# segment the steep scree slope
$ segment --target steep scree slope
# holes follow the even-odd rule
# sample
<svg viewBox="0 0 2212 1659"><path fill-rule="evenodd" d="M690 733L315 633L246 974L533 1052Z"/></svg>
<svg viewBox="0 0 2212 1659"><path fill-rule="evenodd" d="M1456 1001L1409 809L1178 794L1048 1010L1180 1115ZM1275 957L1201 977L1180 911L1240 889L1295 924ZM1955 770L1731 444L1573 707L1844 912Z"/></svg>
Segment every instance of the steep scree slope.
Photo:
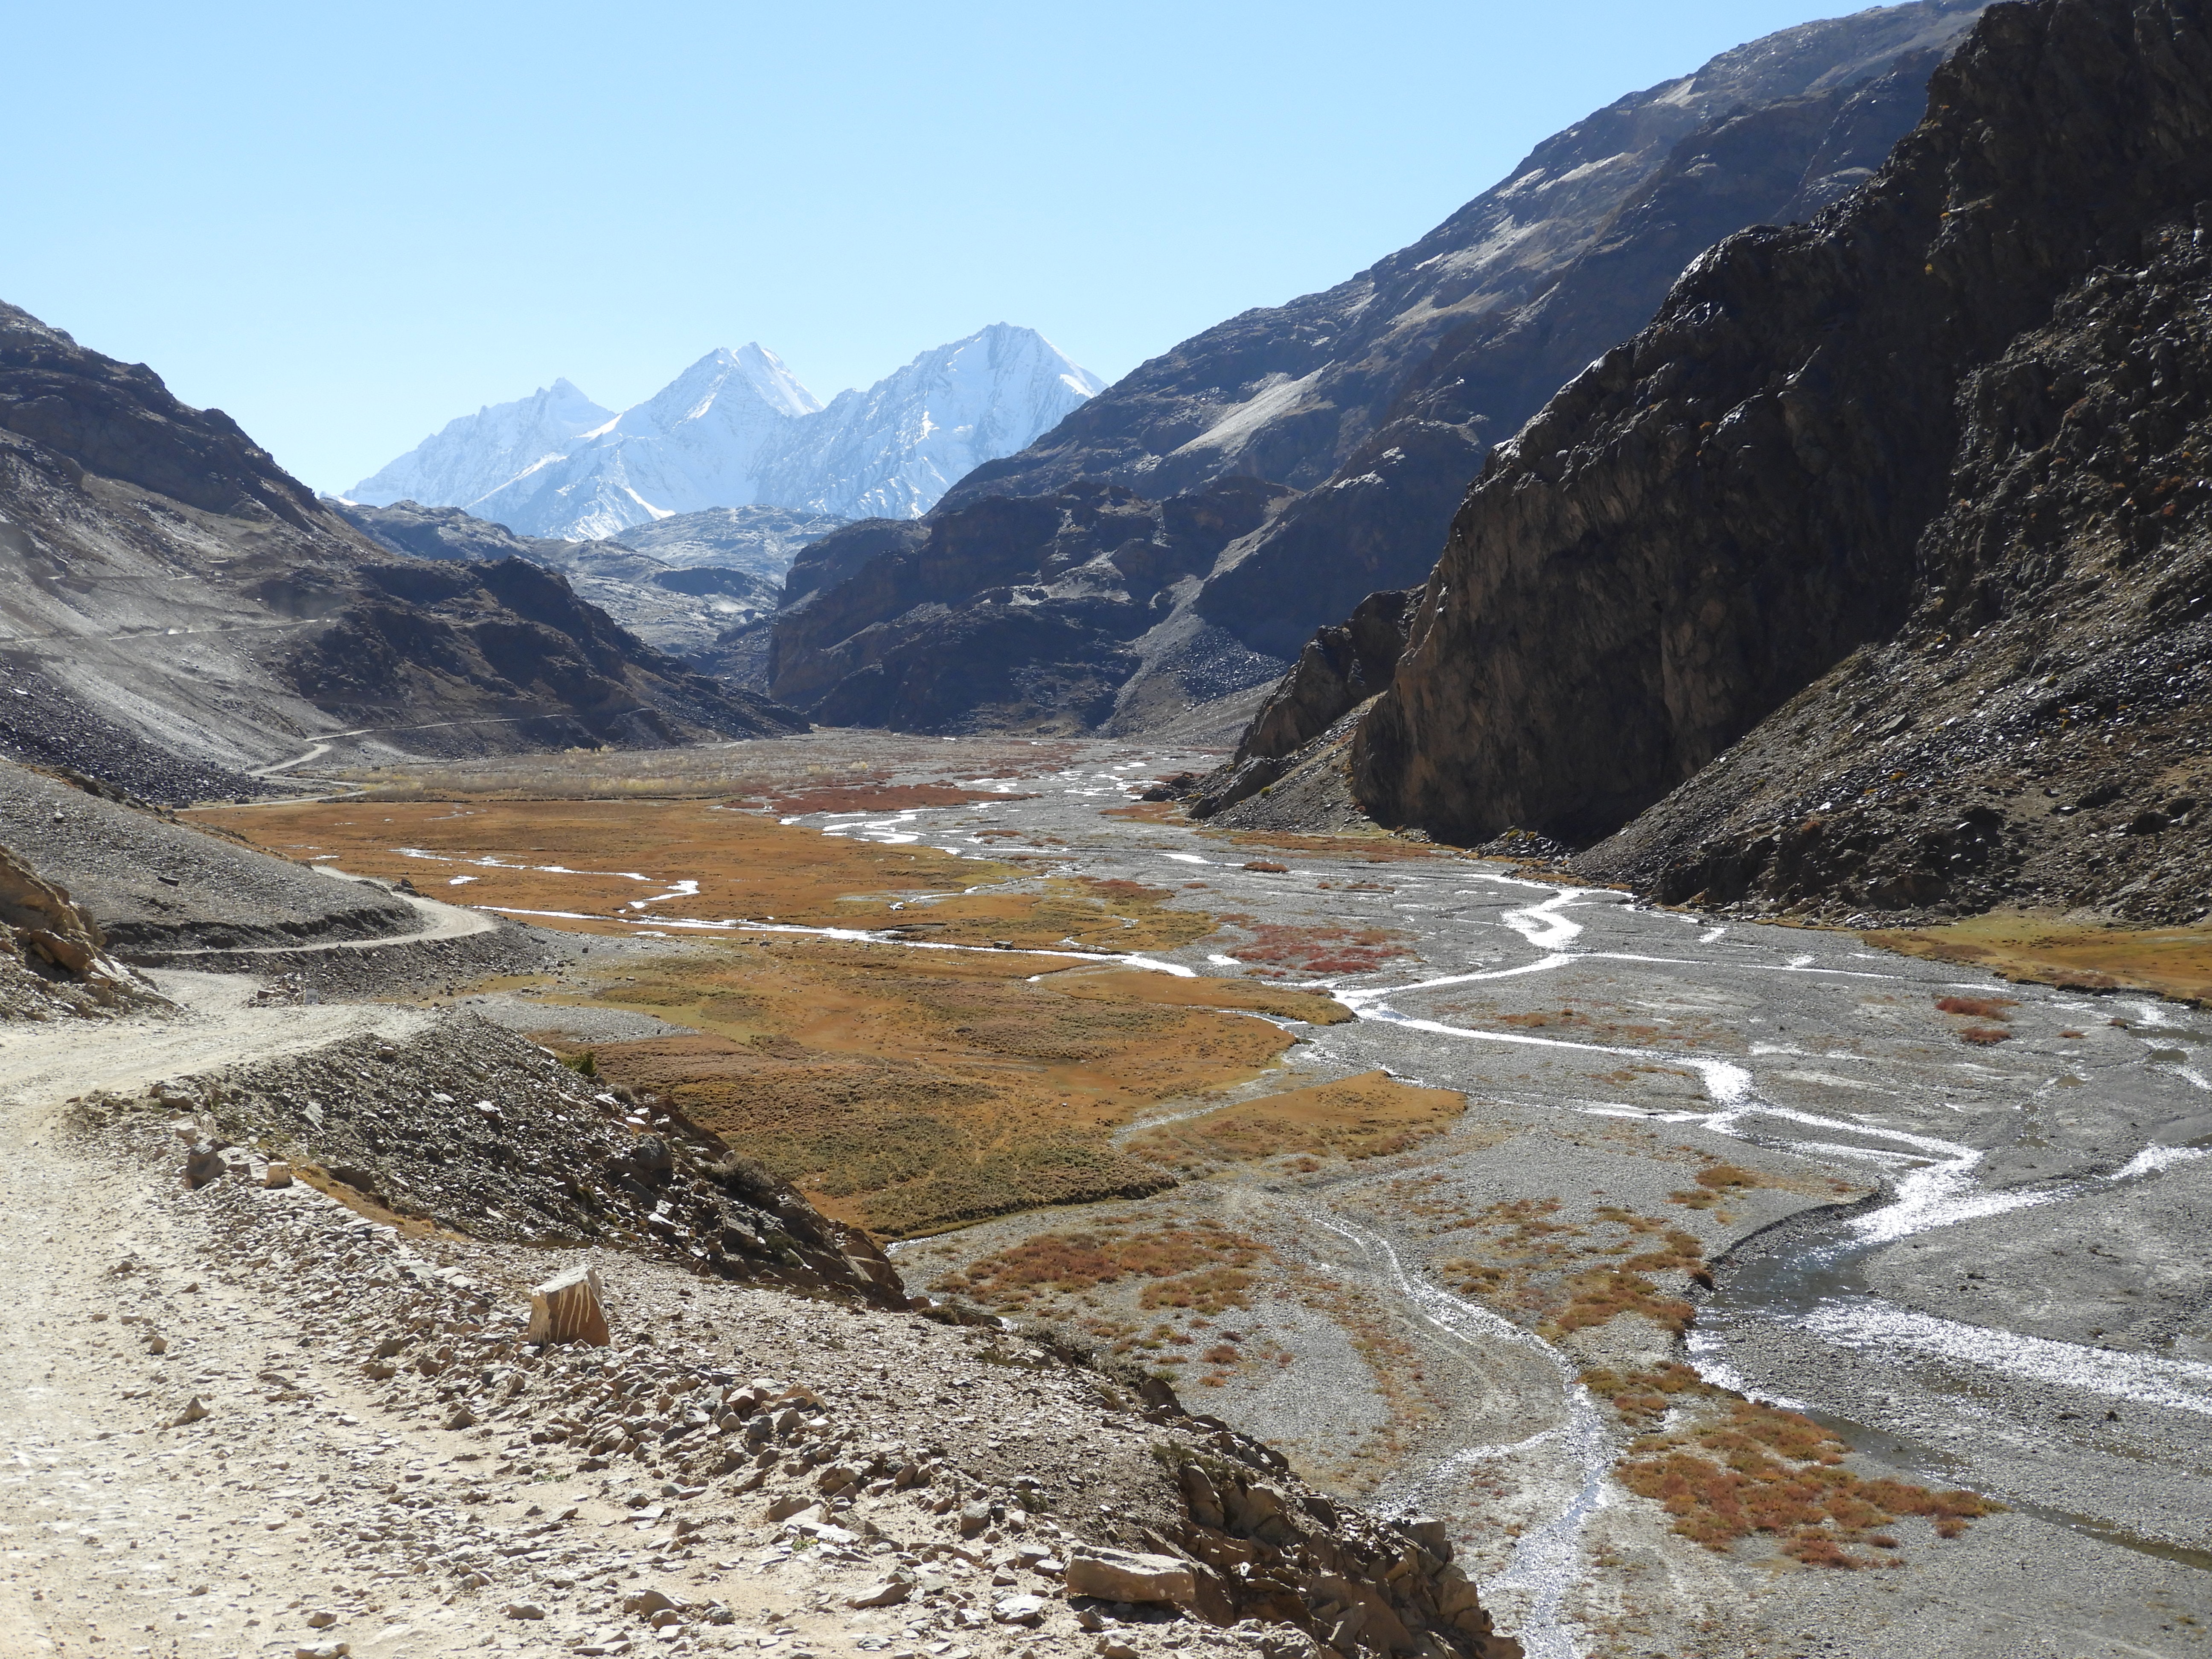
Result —
<svg viewBox="0 0 2212 1659"><path fill-rule="evenodd" d="M1346 614L1367 591L1419 581L1491 441L1516 427L1578 368L1648 319L1687 260L1718 238L1753 222L1802 216L1868 175L1922 112L1928 70L1975 9L1950 0L1804 25L1726 53L1693 75L1623 100L1544 143L1506 179L1418 243L1330 291L1236 318L1142 367L1018 456L978 468L946 495L934 519L955 521L1001 495L1068 504L1075 479L1103 477L1154 500L1172 499L1232 475L1279 480L1303 490L1169 589L1128 588L1118 617L1099 626L1129 642L1113 661L1091 665L1121 679L1110 704L1096 697L1097 674L1073 680L1089 702L1062 715L1133 732L1276 677L1316 627ZM967 614L1014 568L1042 573L1058 535L1047 518L1024 560L1011 548L961 586L948 574L930 596L944 611L901 625L950 649L976 625ZM823 558L855 575L878 531L854 529ZM776 650L787 672L805 652L827 650L819 614ZM935 729L887 704L892 723ZM982 533L1002 548L1004 521Z"/></svg>
<svg viewBox="0 0 2212 1659"><path fill-rule="evenodd" d="M1998 457L2051 429L2089 385L2042 368L2022 336L2054 323L2054 306L2100 267L2136 268L2212 190L2212 46L2199 0L2045 0L1991 10L1932 81L1930 112L1874 182L1805 226L1732 237L1687 271L1650 327L1584 372L1495 457L1462 510L1419 605L1407 654L1355 745L1354 792L1378 817L1476 842L1514 825L1585 842L1609 832L1686 779L1856 646L1892 634L1927 592L1936 620L2014 608L2063 578L2050 540L2007 541L2001 526L2026 507L1954 515L1923 538L1948 501L1980 500ZM2179 451L2154 470L2179 429L2115 386L2085 405L2070 446L2100 432L2112 465L2151 465L2134 513L2183 526L2179 483L2196 470ZM2055 538L2081 519L2070 489L2036 505ZM2120 615L2098 601L2068 613L2103 631ZM2103 335L2106 361L2126 355L2118 321ZM2178 367L2186 347L2172 330L2163 349Z"/></svg>
<svg viewBox="0 0 2212 1659"><path fill-rule="evenodd" d="M375 727L389 749L449 751L610 741L664 743L702 734L750 735L793 729L789 714L693 673L620 631L574 597L562 579L518 562L479 568L429 565L380 549L322 506L219 411L187 409L146 368L102 357L13 307L0 306L0 645L26 696L0 697L0 739L25 726L12 750L88 770L109 760L137 769L131 741L216 769L243 769L296 753L302 739L345 728ZM64 753L76 732L99 753Z"/></svg>

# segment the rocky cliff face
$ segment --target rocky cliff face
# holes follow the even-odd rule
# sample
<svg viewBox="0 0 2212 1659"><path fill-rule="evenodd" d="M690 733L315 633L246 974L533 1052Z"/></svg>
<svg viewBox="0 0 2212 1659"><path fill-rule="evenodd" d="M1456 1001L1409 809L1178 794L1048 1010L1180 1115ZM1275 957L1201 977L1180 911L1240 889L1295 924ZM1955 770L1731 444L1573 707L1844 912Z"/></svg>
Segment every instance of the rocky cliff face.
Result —
<svg viewBox="0 0 2212 1659"><path fill-rule="evenodd" d="M150 1000L145 982L106 953L106 941L96 921L72 902L67 891L40 875L26 860L0 844L0 1019L110 1011Z"/></svg>
<svg viewBox="0 0 2212 1659"><path fill-rule="evenodd" d="M1399 387L1376 430L1348 456L1326 486L1309 492L1213 573L1194 600L1197 610L1256 649L1288 655L1316 623L1346 614L1365 592L1419 583L1431 567L1450 520L1492 444L1510 434L1599 354L1645 325L1678 276L1705 249L1745 226L1802 222L1870 176L1926 110L1928 78L1943 53L1934 48L1905 53L1880 75L1725 112L1676 143L1541 291L1528 301L1460 319Z"/></svg>
<svg viewBox="0 0 2212 1659"><path fill-rule="evenodd" d="M1340 726L1391 684L1402 655L1418 589L1370 593L1341 625L1323 628L1309 641L1290 673L1275 686L1243 735L1230 759L1188 790L1188 812L1194 817L1210 817L1276 784L1308 757L1303 752L1322 739L1337 736Z"/></svg>
<svg viewBox="0 0 2212 1659"><path fill-rule="evenodd" d="M2176 617L2160 573L2131 609L2098 585L2105 523L2119 509L2185 533L2194 463L2181 414L2137 401L2150 377L2130 374L2124 307L2100 326L2082 319L2115 277L2196 247L2193 213L2212 189L2212 46L2197 0L2044 0L1990 11L1932 80L1929 112L1874 181L1804 226L1733 236L1686 272L1651 325L1580 375L1492 459L1420 599L1406 658L1358 736L1353 787L1377 817L1474 842L1515 826L1586 843L1613 830L1689 778L1853 650L1878 641L1944 638L1941 658L2003 616L2039 646L2034 657L1971 657L1997 684L2076 669L2133 614L2144 647ZM2179 266L2142 314L2159 323L2170 400L2189 356ZM1803 763L1778 750L1775 801L1802 798ZM1904 714L1959 660L1901 682ZM2069 375L2054 361L2056 327L2081 361ZM1858 746L1892 736L1852 716ZM1668 844L1684 884L1683 817ZM1957 732L1928 758L1969 753ZM2071 482L2085 453L2096 485ZM1822 789L1818 814L1850 805Z"/></svg>
<svg viewBox="0 0 2212 1659"><path fill-rule="evenodd" d="M2204 879L2212 783L2212 210L2204 205L2148 234L2125 268L2101 270L2068 291L2046 326L2029 331L1960 386L1961 434L1942 509L1920 538L1915 611L1898 634L1850 654L1707 769L1581 860L1595 873L1633 881L1666 899L1846 918L1856 912L1975 912L1998 902L2103 912L2145 924L2192 923L2212 913Z"/></svg>
<svg viewBox="0 0 2212 1659"><path fill-rule="evenodd" d="M1805 216L1868 176L1923 109L1927 73L1976 8L1947 0L1802 26L1725 54L1692 76L1625 99L1545 142L1507 179L1419 241L1332 290L1235 318L1139 368L1018 455L977 468L949 493L933 520L955 519L999 495L1053 498L1082 477L1103 478L1158 501L1238 475L1278 481L1300 490L1161 603L1115 625L1127 648L1067 687L1084 704L1062 716L1134 731L1279 677L1316 627L1345 616L1367 592L1419 582L1486 451L1592 357L1644 323L1697 252L1746 224ZM937 625L946 644L969 627L963 597L945 591ZM787 667L819 637L811 633L779 649ZM1031 550L1028 569L1041 569L1049 532ZM1109 698L1096 675L1121 677ZM909 721L894 702L884 718Z"/></svg>
<svg viewBox="0 0 2212 1659"><path fill-rule="evenodd" d="M219 411L191 410L171 397L151 370L106 359L13 307L0 307L0 635L11 680L40 695L0 699L0 747L81 769L122 764L127 785L172 791L209 779L219 794L239 771L299 753L305 736L343 730L400 751L427 752L603 741L668 742L695 735L750 735L793 728L793 717L701 677L624 634L576 599L560 578L524 568L428 565L377 546L316 501Z"/></svg>

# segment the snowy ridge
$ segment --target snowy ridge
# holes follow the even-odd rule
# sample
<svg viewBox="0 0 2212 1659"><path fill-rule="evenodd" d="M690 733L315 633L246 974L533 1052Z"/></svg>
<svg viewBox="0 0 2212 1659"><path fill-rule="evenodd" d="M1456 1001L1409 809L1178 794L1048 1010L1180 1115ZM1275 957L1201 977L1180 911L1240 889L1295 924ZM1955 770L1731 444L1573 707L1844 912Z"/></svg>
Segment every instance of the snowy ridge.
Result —
<svg viewBox="0 0 2212 1659"><path fill-rule="evenodd" d="M408 498L427 506L454 506L526 535L586 540L616 536L632 526L708 508L767 505L842 517L918 517L975 465L1017 453L1102 387L1033 330L998 324L924 354L866 392L844 392L825 410L776 357L757 343L708 353L651 398L616 416L563 380L547 391L458 420L349 491L349 498L380 507Z"/></svg>
<svg viewBox="0 0 2212 1659"><path fill-rule="evenodd" d="M866 391L842 392L819 418L795 428L762 477L763 499L850 517L920 517L958 479L983 462L1015 453L1099 391L1103 383L1068 360L1035 331L1001 324L921 355Z"/></svg>
<svg viewBox="0 0 2212 1659"><path fill-rule="evenodd" d="M580 438L616 419L615 412L599 406L565 378L526 398L480 409L477 414L459 418L354 488L349 498L382 506L405 498L428 505L466 506L522 474L565 454Z"/></svg>

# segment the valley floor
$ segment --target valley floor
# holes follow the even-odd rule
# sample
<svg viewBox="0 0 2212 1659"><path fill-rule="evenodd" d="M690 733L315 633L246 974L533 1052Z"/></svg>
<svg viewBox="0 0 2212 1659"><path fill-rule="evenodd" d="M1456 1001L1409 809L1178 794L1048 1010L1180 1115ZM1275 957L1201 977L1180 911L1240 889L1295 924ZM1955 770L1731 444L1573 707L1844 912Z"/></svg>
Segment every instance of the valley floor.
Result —
<svg viewBox="0 0 2212 1659"><path fill-rule="evenodd" d="M1307 1479L1346 1498L1444 1516L1499 1626L1537 1656L2192 1655L2212 1622L2212 1158L2211 1025L2181 1005L2006 984L1977 969L1868 949L1852 935L1706 919L1382 837L1267 838L1194 830L1133 800L1141 782L1212 758L1108 744L940 742L837 733L659 757L489 763L371 799L230 814L271 848L424 885L593 936L561 969L442 996L552 1044L591 1048L605 1078L664 1090L709 1039L731 1127L789 1097L779 1125L838 1112L871 1043L915 1103L992 1084L1019 1134L994 1140L950 1105L931 1121L1005 1176L957 1230L943 1181L842 1191L803 1136L779 1141L817 1201L909 1218L892 1255L909 1286L1066 1334L1167 1375L1187 1403L1282 1449ZM620 1518L619 1493L568 1474L533 1491L528 1452L470 1438L395 1410L381 1450L379 1397L294 1346L324 1311L291 1281L240 1271L228 1285L194 1265L214 1247L143 1146L66 1143L59 1097L186 1071L183 1033L237 1015L73 1033L82 1056L24 1064L49 1029L6 1032L9 1260L34 1310L9 1355L19 1479L2 1492L15 1630L73 1651L117 1652L204 1629L203 1652L280 1652L276 1621L344 1599L356 1653L445 1652L464 1639L544 1651L622 1619L577 1587L665 1565L744 1615L683 1638L767 1638L805 1595L738 1593L687 1558L587 1550L526 1587L569 1619L562 1643L505 1622L496 1587L435 1592L345 1540L361 1493L299 1480L297 1471L421 1466L502 1551L574 1505L569 1528ZM657 800L655 824L590 865L491 807L507 800ZM1149 1194L1023 1208L1055 1100L1066 1158L1097 1170L1137 1159L1180 1177ZM787 1642L824 1653L1077 1639L790 1616ZM745 860L876 860L799 876L708 864L672 800L783 831ZM161 1428L201 1374L268 1414L236 1440ZM408 1007L293 1009L256 1041L315 1043L320 1025L423 1018ZM522 1254L432 1240L404 1247L489 1282L527 1283ZM204 1345L182 1365L125 1353L125 1312ZM742 1346L769 1293L702 1285ZM811 1386L802 1331L757 1368ZM725 1505L732 1559L774 1536ZM1097 995L1088 1034L1064 1005ZM1294 987L1334 996L1263 1006ZM134 1249L145 1275L106 1276Z"/></svg>

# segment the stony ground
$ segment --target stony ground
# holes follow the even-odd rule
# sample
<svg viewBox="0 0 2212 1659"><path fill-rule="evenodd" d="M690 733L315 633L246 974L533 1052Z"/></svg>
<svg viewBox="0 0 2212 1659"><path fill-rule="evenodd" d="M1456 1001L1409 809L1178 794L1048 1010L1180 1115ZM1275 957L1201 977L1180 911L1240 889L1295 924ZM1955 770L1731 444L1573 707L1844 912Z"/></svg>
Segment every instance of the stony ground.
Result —
<svg viewBox="0 0 2212 1659"><path fill-rule="evenodd" d="M160 1216L172 1307L222 1289L226 1317L189 1328L233 1389L307 1381L416 1462L501 1526L647 1511L644 1537L704 1538L605 1571L521 1576L532 1539L394 1529L270 1604L235 1579L240 1610L353 1593L441 1642L530 1644L484 1554L430 1583L410 1560L487 1547L533 1603L590 1637L625 1617L588 1595L656 1584L655 1562L708 1572L665 1593L753 1612L753 1626L676 1617L699 1644L781 1620L811 1652L1076 1641L1051 1612L1032 1634L921 1592L922 1543L979 1498L978 1535L1059 1548L1114 1504L1121 1541L1142 1546L1171 1497L1131 1454L1176 1433L1072 1396L1007 1394L1055 1329L1153 1371L1331 1495L1440 1514L1503 1623L1541 1656L2187 1655L2203 1651L2212 1333L2203 1323L2204 1077L2202 1016L2148 998L2045 991L1865 948L1853 936L1646 908L1503 866L1381 841L1257 841L1194 830L1127 805L1140 780L1205 757L1030 747L861 744L872 780L854 784L827 736L792 746L779 787L837 778L792 826L1164 886L1224 926L1160 957L1189 969L1332 987L1357 1019L1297 1031L1279 1066L1132 1121L1121 1143L1170 1158L1183 1179L1155 1199L1006 1218L895 1253L908 1279L1018 1322L999 1337L891 1316L889 1327L599 1255L616 1305L645 1312L601 1372L530 1366L508 1351L526 1283L575 1253L418 1237L376 1247L311 1229L295 1270L287 1197L228 1181L184 1197L161 1119L118 1112L80 1147L31 1149L62 1099L236 1064L228 1023L138 1024L111 1078L81 1057L18 1097L10 1254L65 1307L98 1294L117 1215ZM131 1417L157 1364L102 1335L140 1304L118 1301L8 1360L105 1406L72 1454L82 1503L121 1457L184 1448L220 1417L172 1431L196 1373ZM805 1476L713 1469L752 1380L812 1389L830 1410L773 1464L872 1449L854 1511L897 1543L890 1562L832 1510L851 1562L762 1519L777 1480L819 1498ZM783 1543L816 1571L909 1571L917 1586L872 1625L726 1589ZM173 1537L168 1567L240 1557L243 1504L374 1449L375 1432L292 1460L270 1428L255 1486L216 1508L224 1475L198 1481L232 1530ZM307 1050L434 1016L292 1000L254 1040ZM963 1498L939 1517L935 1484L896 1486L926 1431ZM562 969L564 1006L628 962L598 938ZM993 801L917 802L916 787L994 774L1014 781ZM538 1000L509 981L481 1006L526 1030ZM100 1559L36 1534L12 1564ZM643 1016L584 1006L562 1016L627 1035ZM101 1249L55 1261L46 1212ZM316 1278L352 1250L344 1310ZM1075 1461L1034 1414L1084 1429ZM713 792L711 757L687 754L689 787ZM1784 1498L1771 1531L1729 1517ZM1057 1492L1040 1509L1012 1481L1025 1473ZM895 962L914 942L889 933L866 948ZM1381 1071L1410 1086L1389 1097L1356 1083ZM1439 1125L1425 1089L1465 1098ZM908 1634L917 1604L952 1618ZM200 1268L242 1262L237 1287ZM1340 1086L1354 1111L1310 1105Z"/></svg>
<svg viewBox="0 0 2212 1659"><path fill-rule="evenodd" d="M177 1012L59 1033L50 1021L0 1027L7 1075L0 1243L14 1281L15 1340L1 1356L14 1466L0 1479L0 1644L11 1653L442 1655L745 1649L915 1658L1186 1650L1295 1659L1314 1647L1296 1628L1181 1617L1173 1608L1069 1596L1067 1563L1115 1543L1139 1550L1221 1536L1226 1559L1252 1559L1231 1535L1192 1531L1176 1456L1265 1474L1294 1502L1300 1488L1263 1452L995 1328L947 1324L726 1281L633 1250L532 1251L374 1219L303 1182L270 1185L271 1160L242 1142L222 1155L225 1170L194 1188L181 1178L193 1145L205 1146L210 1100L302 1092L301 1066L428 1053L438 1074L436 1017L405 1009L256 1005L250 981L163 975ZM594 1265L603 1274L615 1342L562 1349L526 1344L528 1286L561 1267ZM1349 1563L1403 1536L1323 1510L1334 1559ZM480 1069L474 1080L503 1097L514 1079Z"/></svg>

